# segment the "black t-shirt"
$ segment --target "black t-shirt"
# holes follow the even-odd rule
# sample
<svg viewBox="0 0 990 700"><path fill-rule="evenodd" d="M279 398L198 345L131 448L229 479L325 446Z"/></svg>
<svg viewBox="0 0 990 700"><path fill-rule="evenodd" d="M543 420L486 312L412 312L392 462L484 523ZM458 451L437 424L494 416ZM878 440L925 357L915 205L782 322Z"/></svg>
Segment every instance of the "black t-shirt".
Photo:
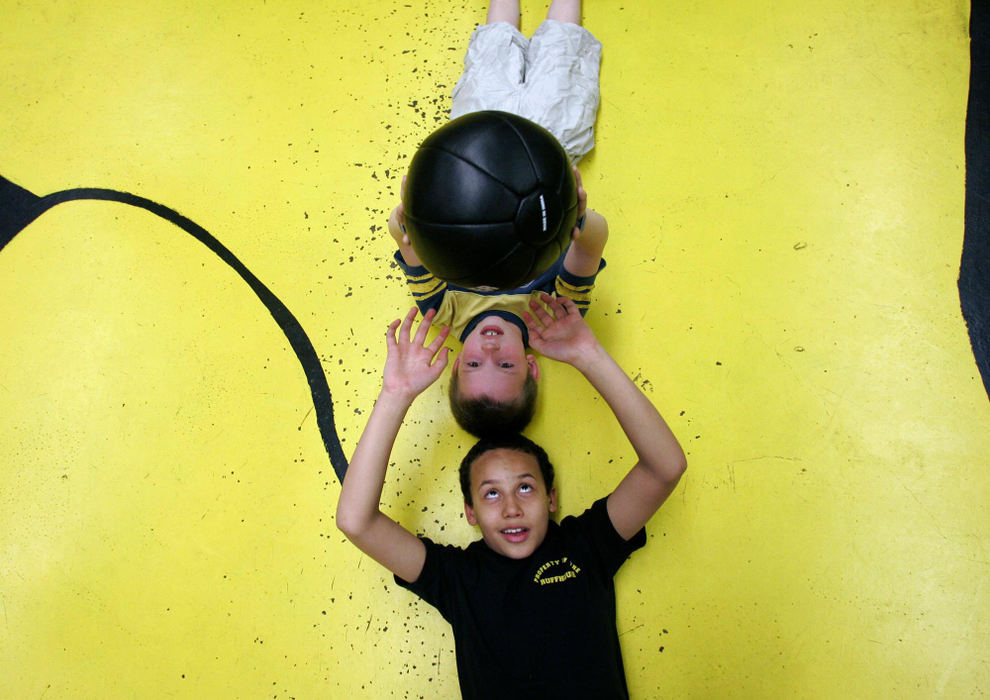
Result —
<svg viewBox="0 0 990 700"><path fill-rule="evenodd" d="M581 515L564 518L559 525L551 522L545 540L528 559L513 560L493 552L481 539L464 548L436 544L424 537L428 555L419 579L412 585L395 576L396 583L412 591L438 609L453 629L460 686L464 698L619 698L628 697L615 621L615 598L613 576L630 554L646 543L645 528L627 542L613 529L603 498Z"/></svg>

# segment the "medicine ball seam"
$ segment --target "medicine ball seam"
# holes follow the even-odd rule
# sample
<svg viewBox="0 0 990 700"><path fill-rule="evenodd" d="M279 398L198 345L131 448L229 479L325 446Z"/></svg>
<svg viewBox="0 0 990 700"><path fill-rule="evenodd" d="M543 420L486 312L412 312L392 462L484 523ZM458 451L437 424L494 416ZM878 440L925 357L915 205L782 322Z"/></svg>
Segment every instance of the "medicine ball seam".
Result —
<svg viewBox="0 0 990 700"><path fill-rule="evenodd" d="M522 146L528 157L528 161L531 167L532 174L534 178L541 182L543 182L542 173L537 172L535 164L537 159L528 142L523 136L515 123L498 113L498 118L516 135L517 139Z"/></svg>
<svg viewBox="0 0 990 700"><path fill-rule="evenodd" d="M523 194L522 191L514 188L503 179L490 171L483 168L477 164L464 158L462 155L445 148L431 145L429 146L421 147L421 150L430 150L442 152L466 164L495 181L517 196ZM533 155L530 149L525 148L525 144L520 138L520 142L524 147L525 153L532 159ZM520 136L516 133L517 138Z"/></svg>

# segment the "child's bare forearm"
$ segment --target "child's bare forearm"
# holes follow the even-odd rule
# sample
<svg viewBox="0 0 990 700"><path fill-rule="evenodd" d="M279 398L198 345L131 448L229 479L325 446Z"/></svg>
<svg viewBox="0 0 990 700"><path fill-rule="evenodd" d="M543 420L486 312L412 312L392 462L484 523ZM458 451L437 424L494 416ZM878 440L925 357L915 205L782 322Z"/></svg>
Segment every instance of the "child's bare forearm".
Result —
<svg viewBox="0 0 990 700"><path fill-rule="evenodd" d="M641 466L646 468L661 481L675 484L686 467L686 459L678 441L659 412L653 404L604 348L601 344L596 342L594 347L573 364L588 380L610 407L636 453Z"/></svg>
<svg viewBox="0 0 990 700"><path fill-rule="evenodd" d="M396 396L382 392L376 401L368 421L348 466L337 507L337 526L353 540L367 530L372 520L380 514L380 501L388 463L395 440L410 404Z"/></svg>
<svg viewBox="0 0 990 700"><path fill-rule="evenodd" d="M656 408L600 344L593 352L588 353L575 365L608 403L638 457L637 462L608 497L607 506L610 519L617 532L625 539L633 537L652 517L673 491L686 467L686 458L676 438Z"/></svg>
<svg viewBox="0 0 990 700"><path fill-rule="evenodd" d="M589 277L595 275L598 271L604 248L608 239L608 227L605 218L597 212L589 209L584 212L586 217L583 231L576 230L573 240L565 256L564 265L565 269L572 274L582 277Z"/></svg>
<svg viewBox="0 0 990 700"><path fill-rule="evenodd" d="M410 532L383 514L380 505L387 467L395 441L406 414L414 399L437 379L447 364L448 348L442 347L450 328L444 328L431 340L427 340L427 332L436 311L428 311L414 333L416 310L413 306L404 319L391 322L386 335L387 354L381 390L353 455L343 482L336 514L336 525L356 546L387 568L407 581L415 581L425 560L425 546Z"/></svg>
<svg viewBox="0 0 990 700"><path fill-rule="evenodd" d="M425 547L420 540L381 511L380 503L388 464L395 439L412 400L383 390L378 399L349 465L342 487L336 515L337 526L354 545L395 574L408 581L416 581L425 561Z"/></svg>
<svg viewBox="0 0 990 700"><path fill-rule="evenodd" d="M608 226L605 217L595 210L587 209L585 213L585 220L583 230L573 243L583 248L590 254L597 254L600 258L608 239Z"/></svg>
<svg viewBox="0 0 990 700"><path fill-rule="evenodd" d="M362 535L370 523L380 514L379 505L386 469L395 440L407 411L417 396L437 380L446 365L449 349L442 347L450 328L444 328L430 341L427 337L430 324L435 315L435 310L429 309L414 332L417 310L413 306L403 319L396 319L390 324L386 333L387 354L381 390L356 448L343 483L338 508L338 526L352 539Z"/></svg>
<svg viewBox="0 0 990 700"><path fill-rule="evenodd" d="M530 332L530 341L533 348L552 359L570 364L583 374L609 405L638 457L638 461L608 498L608 510L613 526L622 537L629 539L637 533L672 492L686 466L685 456L672 432L653 404L632 381L604 348L582 317L572 299L542 294L542 305L534 301L529 302L532 313L524 313L523 317Z"/></svg>
<svg viewBox="0 0 990 700"><path fill-rule="evenodd" d="M533 348L549 358L572 365L585 376L610 407L640 459L641 465L661 482L676 481L683 469L683 454L678 443L655 407L603 347L571 299L543 294L541 298L542 304L530 301L531 313L524 313L523 317L530 332L530 342Z"/></svg>

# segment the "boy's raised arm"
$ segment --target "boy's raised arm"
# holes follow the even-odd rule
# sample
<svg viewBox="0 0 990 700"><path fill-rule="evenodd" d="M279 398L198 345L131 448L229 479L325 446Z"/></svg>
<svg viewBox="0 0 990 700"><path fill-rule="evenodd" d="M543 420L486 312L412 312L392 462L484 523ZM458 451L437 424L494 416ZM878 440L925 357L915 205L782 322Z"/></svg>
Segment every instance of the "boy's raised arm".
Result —
<svg viewBox="0 0 990 700"><path fill-rule="evenodd" d="M587 207L587 194L583 186L579 170L573 166L577 189L578 200L577 213L579 222L584 217L583 228L576 224L572 234L572 244L568 247L563 266L569 273L581 277L593 276L598 272L604 249L608 239L608 227L606 219L599 213Z"/></svg>
<svg viewBox="0 0 990 700"><path fill-rule="evenodd" d="M449 348L441 346L450 330L445 327L431 343L425 345L426 333L435 311L428 311L413 337L411 332L417 310L413 307L402 322L394 320L387 331L387 356L384 373L383 386L350 462L342 487L336 513L336 525L357 547L404 580L414 582L421 573L426 554L424 545L417 537L380 511L380 501L388 463L393 445L407 411L416 397L439 377L447 363Z"/></svg>
<svg viewBox="0 0 990 700"><path fill-rule="evenodd" d="M628 540L639 531L673 491L686 467L686 458L675 436L652 403L626 374L599 342L571 300L543 295L544 308L533 301L530 305L534 313L525 315L532 347L547 357L570 364L583 374L609 405L637 455L638 461L608 498L608 511L613 525L621 536Z"/></svg>

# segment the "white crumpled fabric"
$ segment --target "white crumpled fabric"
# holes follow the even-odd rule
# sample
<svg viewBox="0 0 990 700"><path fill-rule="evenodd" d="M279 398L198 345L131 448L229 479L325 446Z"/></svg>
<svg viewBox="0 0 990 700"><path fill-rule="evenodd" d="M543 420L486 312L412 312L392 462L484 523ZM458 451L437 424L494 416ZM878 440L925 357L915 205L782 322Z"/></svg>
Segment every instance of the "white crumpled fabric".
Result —
<svg viewBox="0 0 990 700"><path fill-rule="evenodd" d="M599 104L599 70L602 45L589 31L576 24L545 20L529 40L511 24L502 22L479 26L472 35L465 59L465 69L453 91L451 118L482 110L497 110L510 112L534 121L548 130L560 141L572 163L577 163L594 145L594 125Z"/></svg>

